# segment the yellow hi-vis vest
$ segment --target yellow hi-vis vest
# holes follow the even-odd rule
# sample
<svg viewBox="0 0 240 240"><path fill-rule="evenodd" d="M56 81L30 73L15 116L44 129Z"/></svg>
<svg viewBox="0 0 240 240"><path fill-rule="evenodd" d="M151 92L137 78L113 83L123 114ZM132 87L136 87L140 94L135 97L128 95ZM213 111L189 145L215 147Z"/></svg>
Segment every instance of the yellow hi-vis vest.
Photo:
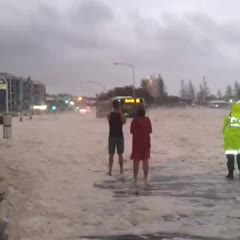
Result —
<svg viewBox="0 0 240 240"><path fill-rule="evenodd" d="M225 118L224 123L223 131L224 135L224 146L225 154L240 154L240 104L235 104L232 106L232 110L228 117Z"/></svg>
<svg viewBox="0 0 240 240"><path fill-rule="evenodd" d="M240 128L240 118L232 116L230 116L229 123L227 127L230 128Z"/></svg>

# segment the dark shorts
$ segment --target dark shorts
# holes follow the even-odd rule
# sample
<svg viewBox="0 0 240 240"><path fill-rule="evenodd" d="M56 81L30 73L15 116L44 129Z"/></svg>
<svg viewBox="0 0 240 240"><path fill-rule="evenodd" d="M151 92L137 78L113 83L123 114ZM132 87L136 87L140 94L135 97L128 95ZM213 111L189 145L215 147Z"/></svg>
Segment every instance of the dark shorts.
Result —
<svg viewBox="0 0 240 240"><path fill-rule="evenodd" d="M110 155L114 155L115 154L115 150L117 147L117 153L119 154L123 154L124 152L124 138L120 137L110 137L108 141L109 141L108 143L108 147L109 153Z"/></svg>

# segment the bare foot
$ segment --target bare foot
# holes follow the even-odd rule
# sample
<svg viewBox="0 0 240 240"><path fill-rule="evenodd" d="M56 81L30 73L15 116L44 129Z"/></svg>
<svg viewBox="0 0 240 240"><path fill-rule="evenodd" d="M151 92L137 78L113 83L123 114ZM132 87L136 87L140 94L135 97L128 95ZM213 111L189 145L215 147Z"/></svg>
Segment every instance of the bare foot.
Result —
<svg viewBox="0 0 240 240"><path fill-rule="evenodd" d="M144 185L146 186L150 186L150 184L149 184L147 179L144 179Z"/></svg>

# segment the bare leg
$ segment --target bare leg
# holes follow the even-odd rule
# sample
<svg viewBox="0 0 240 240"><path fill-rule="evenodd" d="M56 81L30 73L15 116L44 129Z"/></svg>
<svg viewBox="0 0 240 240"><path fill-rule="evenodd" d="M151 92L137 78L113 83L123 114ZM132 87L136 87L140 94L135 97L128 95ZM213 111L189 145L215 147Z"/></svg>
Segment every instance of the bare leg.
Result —
<svg viewBox="0 0 240 240"><path fill-rule="evenodd" d="M113 162L114 158L113 155L109 155L109 170L108 175L111 176L112 176L112 172Z"/></svg>
<svg viewBox="0 0 240 240"><path fill-rule="evenodd" d="M143 167L144 177L144 181L147 185L148 179L149 165L149 164L148 160L144 160L143 163Z"/></svg>
<svg viewBox="0 0 240 240"><path fill-rule="evenodd" d="M119 154L119 162L120 170L120 174L123 174L123 155L121 154Z"/></svg>
<svg viewBox="0 0 240 240"><path fill-rule="evenodd" d="M133 163L133 172L135 183L137 183L138 172L139 170L139 165L140 161L136 160L134 160Z"/></svg>

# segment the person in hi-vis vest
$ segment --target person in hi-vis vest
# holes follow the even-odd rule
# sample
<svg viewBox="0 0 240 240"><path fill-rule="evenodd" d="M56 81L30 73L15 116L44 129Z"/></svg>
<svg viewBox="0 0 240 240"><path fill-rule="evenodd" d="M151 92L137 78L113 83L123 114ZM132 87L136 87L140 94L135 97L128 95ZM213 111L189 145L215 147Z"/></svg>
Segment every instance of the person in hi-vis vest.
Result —
<svg viewBox="0 0 240 240"><path fill-rule="evenodd" d="M224 136L224 146L225 154L227 159L228 175L225 177L232 180L234 179L234 171L235 159L237 160L238 168L240 172L240 104L238 103L237 103L232 105L232 110L230 113L224 120L223 132Z"/></svg>

